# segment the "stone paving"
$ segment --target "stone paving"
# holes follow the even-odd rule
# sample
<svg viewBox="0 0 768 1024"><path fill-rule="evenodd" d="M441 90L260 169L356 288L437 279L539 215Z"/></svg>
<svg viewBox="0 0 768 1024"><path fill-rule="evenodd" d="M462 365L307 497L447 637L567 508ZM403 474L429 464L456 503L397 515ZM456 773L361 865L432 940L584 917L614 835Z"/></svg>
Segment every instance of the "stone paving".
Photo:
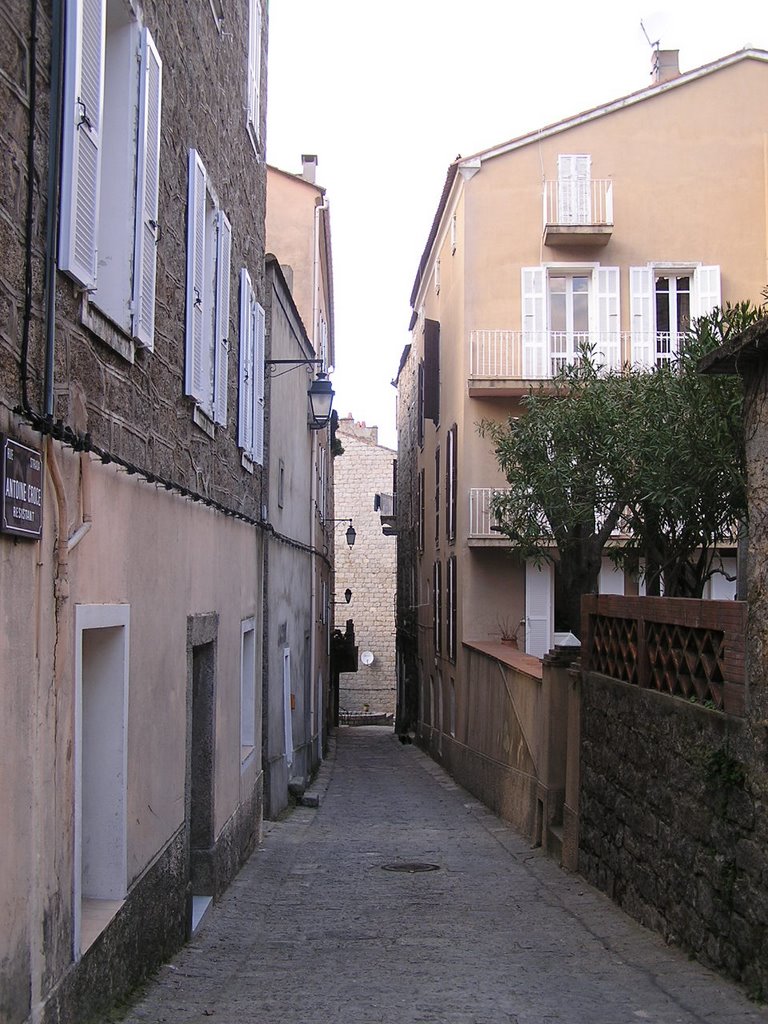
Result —
<svg viewBox="0 0 768 1024"><path fill-rule="evenodd" d="M388 729L366 727L338 729L335 756L325 763L314 789L320 807L299 807L280 823L266 823L263 843L208 918L201 932L158 976L124 1019L125 1024L299 1024L314 1020L326 1024L542 1024L553 1021L568 1024L759 1024L768 1023L768 1012L749 1002L742 992L641 928L577 876L566 874L459 787L415 746L402 746ZM382 870L382 865L410 862L437 864L440 870L416 873Z"/></svg>

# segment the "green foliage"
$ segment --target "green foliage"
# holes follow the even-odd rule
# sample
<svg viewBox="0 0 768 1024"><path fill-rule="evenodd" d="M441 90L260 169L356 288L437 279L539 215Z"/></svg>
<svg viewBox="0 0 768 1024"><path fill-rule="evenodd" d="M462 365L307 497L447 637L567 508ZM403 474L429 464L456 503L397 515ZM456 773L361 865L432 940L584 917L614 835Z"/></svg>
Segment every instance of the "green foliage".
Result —
<svg viewBox="0 0 768 1024"><path fill-rule="evenodd" d="M700 596L705 582L718 568L716 549L746 517L745 475L742 430L742 391L739 379L698 373L699 358L765 315L765 309L746 302L716 310L696 322L678 358L651 370L626 366L620 371L604 372L588 349L576 365L566 367L552 382L538 386L523 400L524 413L501 424L485 420L478 429L492 441L499 466L508 480L509 490L494 497L492 508L502 531L525 558L550 559L557 553L567 607L563 619L578 633L580 595L596 591L603 551L615 527L630 535L627 543L607 549L616 562L634 568L643 557L647 567L647 592L657 592L662 575L667 596Z"/></svg>

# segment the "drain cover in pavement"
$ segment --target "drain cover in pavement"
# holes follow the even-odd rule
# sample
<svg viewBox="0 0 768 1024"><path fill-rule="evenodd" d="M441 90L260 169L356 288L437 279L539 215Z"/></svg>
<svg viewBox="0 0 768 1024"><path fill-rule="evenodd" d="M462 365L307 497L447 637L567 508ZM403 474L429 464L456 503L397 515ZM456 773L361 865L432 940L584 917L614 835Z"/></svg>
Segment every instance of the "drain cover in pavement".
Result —
<svg viewBox="0 0 768 1024"><path fill-rule="evenodd" d="M421 862L395 862L381 865L383 870L395 872L412 873L426 872L439 870L440 866L437 864Z"/></svg>

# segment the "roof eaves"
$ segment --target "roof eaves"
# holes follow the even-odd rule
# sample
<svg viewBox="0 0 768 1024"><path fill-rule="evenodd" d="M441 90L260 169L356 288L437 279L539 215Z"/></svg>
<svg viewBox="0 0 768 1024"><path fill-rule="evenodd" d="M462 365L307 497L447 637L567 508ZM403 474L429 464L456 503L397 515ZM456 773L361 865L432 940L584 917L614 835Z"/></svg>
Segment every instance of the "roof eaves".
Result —
<svg viewBox="0 0 768 1024"><path fill-rule="evenodd" d="M768 63L768 51L752 48L746 48L684 73L664 83L647 87L541 128L498 145L468 156L462 163L468 160L488 160L553 135L680 87L730 65L745 59L755 59Z"/></svg>

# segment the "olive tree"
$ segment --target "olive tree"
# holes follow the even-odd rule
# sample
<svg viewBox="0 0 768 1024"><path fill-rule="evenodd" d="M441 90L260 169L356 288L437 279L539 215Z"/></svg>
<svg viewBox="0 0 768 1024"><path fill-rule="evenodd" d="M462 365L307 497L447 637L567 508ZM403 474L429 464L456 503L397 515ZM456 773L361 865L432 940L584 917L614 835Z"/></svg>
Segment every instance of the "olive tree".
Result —
<svg viewBox="0 0 768 1024"><path fill-rule="evenodd" d="M484 421L479 428L493 442L496 458L510 486L496 495L492 505L499 527L524 559L558 560L562 589L559 617L567 628L579 633L581 595L597 591L602 558L606 552L620 565L636 570L643 559L647 593L658 593L662 578L667 596L701 596L706 579L719 570L718 545L733 543L733 532L746 517L744 461L741 427L741 387L738 379L700 376L697 365L701 357L764 315L764 308L743 303L716 310L696 322L677 358L653 368L624 367L621 371L603 371L589 350L552 380L533 389L523 400L522 414L503 423ZM620 544L608 545L617 527L623 536Z"/></svg>

